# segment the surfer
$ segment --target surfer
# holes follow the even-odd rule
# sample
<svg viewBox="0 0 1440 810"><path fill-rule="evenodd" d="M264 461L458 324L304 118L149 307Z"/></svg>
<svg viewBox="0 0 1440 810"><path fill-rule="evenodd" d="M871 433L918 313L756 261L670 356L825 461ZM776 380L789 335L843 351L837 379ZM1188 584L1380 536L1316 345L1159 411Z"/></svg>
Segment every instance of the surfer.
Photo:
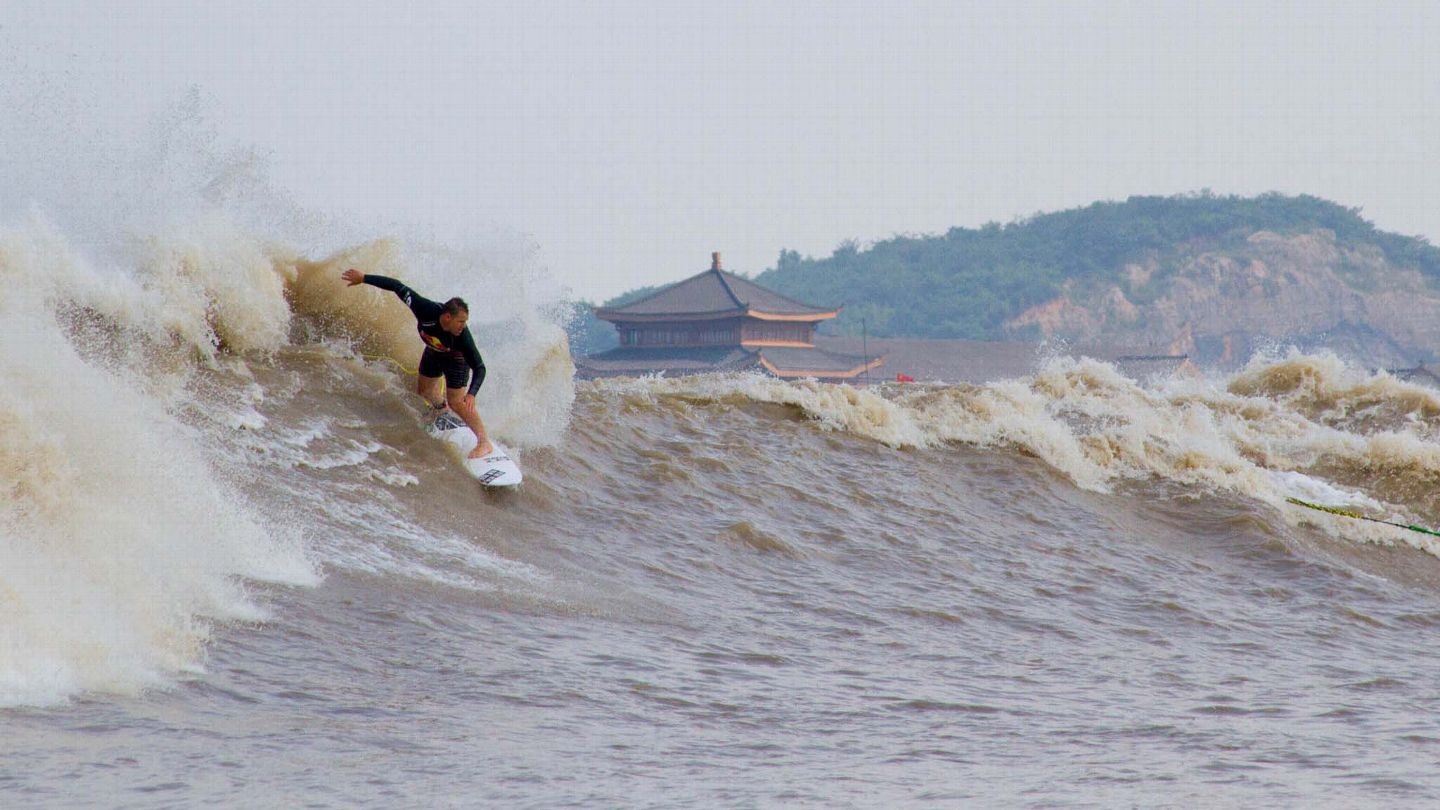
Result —
<svg viewBox="0 0 1440 810"><path fill-rule="evenodd" d="M463 419L476 436L477 445L468 458L479 459L493 452L495 448L487 436L475 404L475 395L485 379L486 368L468 329L468 305L457 296L441 304L424 298L396 279L377 275L368 275L351 268L340 275L352 287L363 283L393 292L409 307L417 320L417 329L426 346L418 366L417 392L432 408L432 416L438 417L448 407ZM442 378L445 382L444 396L440 395Z"/></svg>

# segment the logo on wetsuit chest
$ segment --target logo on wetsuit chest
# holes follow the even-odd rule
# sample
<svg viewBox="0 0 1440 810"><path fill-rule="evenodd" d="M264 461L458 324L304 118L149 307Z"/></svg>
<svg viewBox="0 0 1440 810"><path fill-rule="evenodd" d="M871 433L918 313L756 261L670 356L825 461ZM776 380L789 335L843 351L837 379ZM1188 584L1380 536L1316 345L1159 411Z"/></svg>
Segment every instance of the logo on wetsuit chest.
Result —
<svg viewBox="0 0 1440 810"><path fill-rule="evenodd" d="M427 333L424 328L425 324L417 325L417 329L423 341L429 346L440 351L450 351L451 349L437 336Z"/></svg>

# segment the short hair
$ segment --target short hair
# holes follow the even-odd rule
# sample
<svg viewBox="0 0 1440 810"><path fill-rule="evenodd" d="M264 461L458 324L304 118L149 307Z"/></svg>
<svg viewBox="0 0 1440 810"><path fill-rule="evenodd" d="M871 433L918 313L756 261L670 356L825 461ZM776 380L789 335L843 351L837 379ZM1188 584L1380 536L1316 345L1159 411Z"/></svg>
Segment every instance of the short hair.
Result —
<svg viewBox="0 0 1440 810"><path fill-rule="evenodd" d="M458 297L454 297L443 303L443 313L455 317L463 312L468 315L469 311L468 306L464 300Z"/></svg>

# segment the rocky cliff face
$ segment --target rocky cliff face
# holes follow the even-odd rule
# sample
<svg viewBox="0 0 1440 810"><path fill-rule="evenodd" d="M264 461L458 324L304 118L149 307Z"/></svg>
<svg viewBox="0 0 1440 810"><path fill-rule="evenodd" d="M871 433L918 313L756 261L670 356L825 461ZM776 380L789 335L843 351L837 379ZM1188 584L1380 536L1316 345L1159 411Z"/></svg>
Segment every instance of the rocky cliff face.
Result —
<svg viewBox="0 0 1440 810"><path fill-rule="evenodd" d="M1166 259L1157 257L1125 267L1123 283L1097 289L1071 284L1061 297L1026 311L1005 323L1006 331L1017 337L1040 335L1141 353L1187 354L1203 363L1228 365L1244 362L1255 349L1293 344L1306 349L1328 347L1370 366L1405 367L1431 360L1440 352L1440 298L1415 269L1391 265L1377 247L1339 245L1332 231L1319 230L1306 234L1284 236L1264 231L1255 232L1242 247L1224 249L1194 246Z"/></svg>

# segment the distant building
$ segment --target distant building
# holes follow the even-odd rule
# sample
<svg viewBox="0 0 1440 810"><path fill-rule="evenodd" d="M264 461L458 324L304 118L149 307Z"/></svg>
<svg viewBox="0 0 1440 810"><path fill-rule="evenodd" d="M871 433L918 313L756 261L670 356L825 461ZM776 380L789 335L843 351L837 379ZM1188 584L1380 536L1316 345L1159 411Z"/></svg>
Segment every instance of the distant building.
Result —
<svg viewBox="0 0 1440 810"><path fill-rule="evenodd" d="M778 378L815 378L831 382L851 381L882 364L883 359L831 352L815 348L815 329L819 322L836 317L840 311L799 303L722 269L719 253L713 253L712 268L624 306L596 309L596 316L615 325L621 342L618 348L577 360L577 375L588 378L655 374L678 375L759 369Z"/></svg>

